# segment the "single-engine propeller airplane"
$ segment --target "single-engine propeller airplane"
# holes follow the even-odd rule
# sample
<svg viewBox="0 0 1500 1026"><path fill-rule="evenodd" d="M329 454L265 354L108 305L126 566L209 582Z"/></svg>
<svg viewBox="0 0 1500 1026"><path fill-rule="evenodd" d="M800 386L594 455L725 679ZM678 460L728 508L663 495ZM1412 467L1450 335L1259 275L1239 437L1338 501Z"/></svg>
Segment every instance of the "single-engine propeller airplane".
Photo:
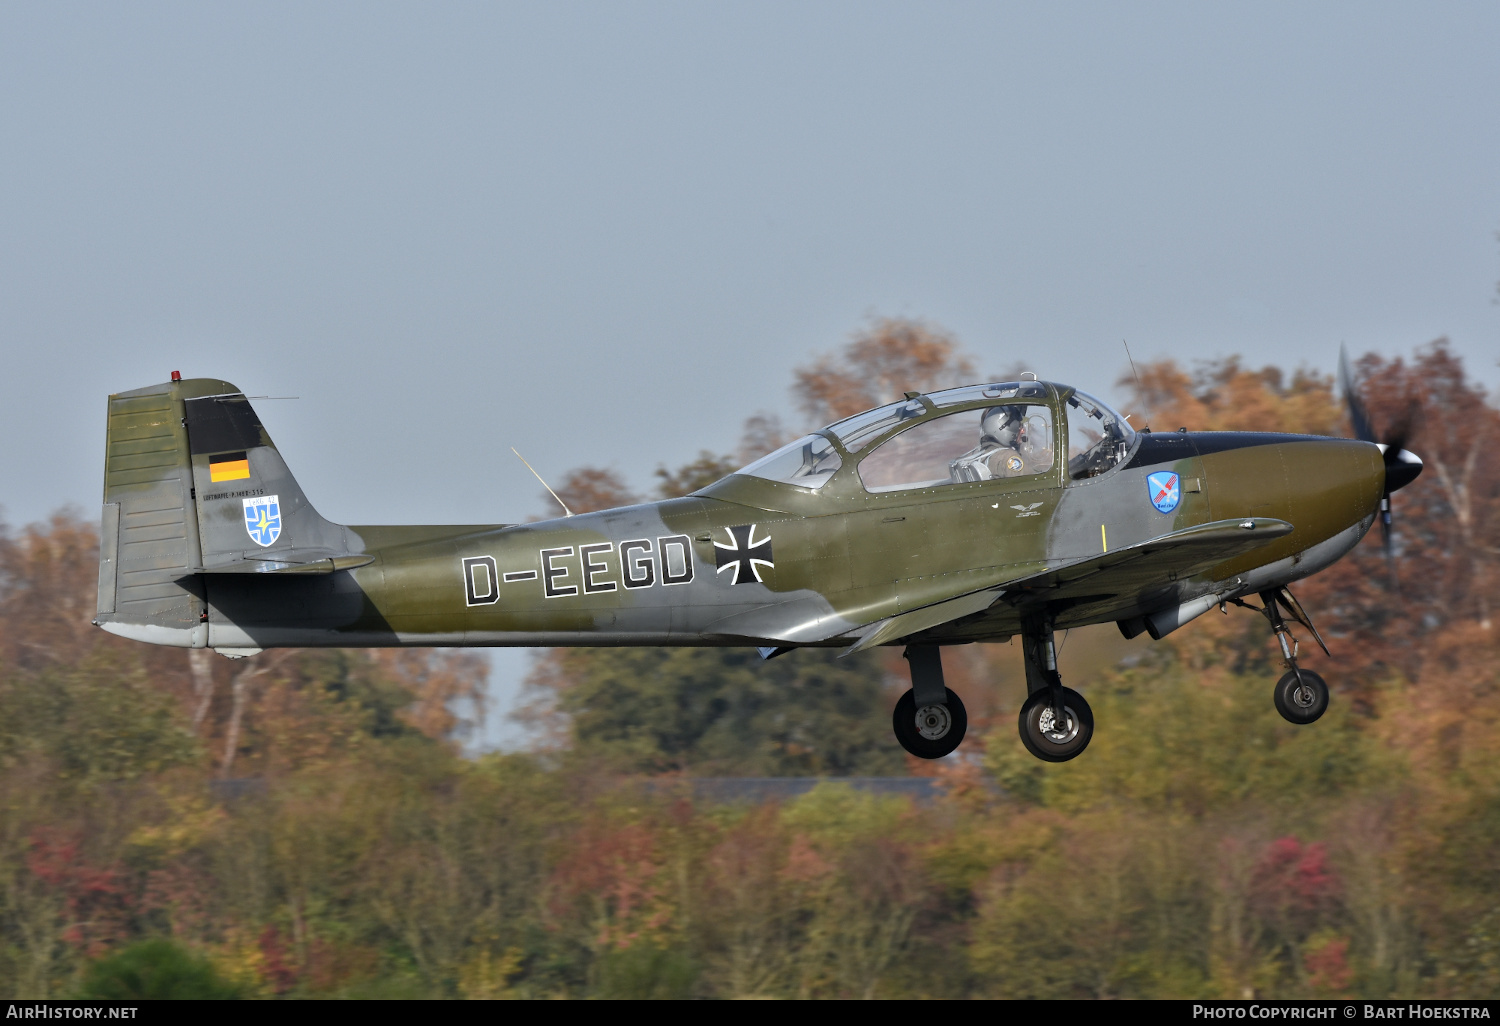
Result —
<svg viewBox="0 0 1500 1026"><path fill-rule="evenodd" d="M1276 708L1291 723L1310 724L1325 711L1329 690L1320 675L1299 666L1287 619L1320 636L1287 586L1339 560L1381 515L1389 553L1390 495L1420 474L1421 460L1405 450L1405 428L1378 444L1342 361L1341 374L1358 440L1289 434L1136 430L1107 404L1068 385L1031 378L908 394L799 439L685 497L525 524L457 526L340 526L320 517L299 487L244 393L224 380L181 378L109 397L97 626L128 639L239 656L286 646L755 646L765 659L808 645L855 651L904 644L912 683L892 715L896 739L912 755L936 759L956 750L967 728L963 701L943 683L941 646L1020 637L1028 692L1019 717L1023 745L1043 761L1072 760L1088 746L1094 727L1090 705L1057 674L1055 630L1114 621L1127 638L1146 633L1158 640L1214 607L1257 595L1289 668L1273 689Z"/></svg>

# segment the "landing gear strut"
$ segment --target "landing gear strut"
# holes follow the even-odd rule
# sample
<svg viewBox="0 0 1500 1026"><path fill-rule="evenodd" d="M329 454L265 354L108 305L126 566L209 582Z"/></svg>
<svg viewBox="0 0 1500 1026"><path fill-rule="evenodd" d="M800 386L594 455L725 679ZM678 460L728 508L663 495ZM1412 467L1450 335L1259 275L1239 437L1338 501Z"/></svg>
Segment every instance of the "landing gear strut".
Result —
<svg viewBox="0 0 1500 1026"><path fill-rule="evenodd" d="M1023 745L1037 758L1050 762L1068 761L1082 753L1092 738L1094 723L1092 710L1081 694L1063 685L1057 670L1053 631L1050 617L1027 622L1021 635L1028 693L1019 715L1019 731Z"/></svg>
<svg viewBox="0 0 1500 1026"><path fill-rule="evenodd" d="M1305 725L1314 722L1326 711L1329 701L1329 690L1323 678L1313 671L1300 668L1297 662L1299 646L1282 614L1282 608L1296 621L1308 629L1325 654L1329 653L1326 645L1303 608L1286 587L1259 592L1263 605L1258 611L1266 616L1277 639L1288 671L1276 683L1273 694L1274 705L1280 715L1292 724ZM1236 599L1236 604L1256 608Z"/></svg>
<svg viewBox="0 0 1500 1026"><path fill-rule="evenodd" d="M893 713L893 730L899 742L908 753L923 759L938 759L952 753L963 740L967 725L966 711L959 697L945 686L941 665L940 650L936 645L911 645L903 652L910 665L913 687L900 698Z"/></svg>

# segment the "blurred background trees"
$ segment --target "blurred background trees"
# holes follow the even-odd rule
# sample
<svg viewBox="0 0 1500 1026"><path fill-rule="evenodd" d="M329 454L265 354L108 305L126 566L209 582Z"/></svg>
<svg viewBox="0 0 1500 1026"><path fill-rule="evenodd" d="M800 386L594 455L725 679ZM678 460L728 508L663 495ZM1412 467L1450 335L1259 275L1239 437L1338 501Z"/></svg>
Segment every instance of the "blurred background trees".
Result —
<svg viewBox="0 0 1500 1026"><path fill-rule="evenodd" d="M462 651L279 651L236 662L123 642L91 627L98 545L91 524L70 513L0 536L0 982L17 998L113 993L494 997L523 996L1491 996L1500 984L1500 656L1492 623L1500 548L1500 413L1440 340L1401 360L1362 357L1357 370L1379 428L1406 421L1428 471L1396 497L1396 589L1390 588L1377 531L1341 564L1295 588L1329 639L1335 658L1308 657L1335 689L1334 707L1314 728L1291 728L1270 707L1275 647L1261 619L1241 609L1205 617L1160 643L1125 642L1107 625L1062 639L1063 672L1093 703L1102 726L1085 758L1058 766L1031 760L1015 737L1020 654L1006 645L950 648L944 664L972 713L962 757L913 766L889 736L889 708L906 683L893 651L843 661L804 651L766 662L742 650L572 650L539 654L529 688L533 752L465 758L460 744L484 710L486 662ZM1187 368L1161 361L1122 379L1133 424L1345 434L1341 400L1327 377L1224 360ZM972 377L974 361L933 325L881 320L794 375L794 397L810 422ZM652 497L686 494L775 445L787 432L763 413L747 422L744 451L659 470ZM830 776L809 795L776 804L695 801L691 776ZM633 486L606 468L581 468L554 485L575 511L635 500ZM926 802L856 792L838 776L936 773L940 798Z"/></svg>

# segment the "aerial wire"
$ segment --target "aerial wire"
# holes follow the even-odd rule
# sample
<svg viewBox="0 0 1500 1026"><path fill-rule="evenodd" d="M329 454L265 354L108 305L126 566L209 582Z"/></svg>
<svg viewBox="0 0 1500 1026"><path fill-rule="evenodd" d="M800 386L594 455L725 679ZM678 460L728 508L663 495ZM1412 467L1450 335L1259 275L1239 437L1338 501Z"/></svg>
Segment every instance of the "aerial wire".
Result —
<svg viewBox="0 0 1500 1026"><path fill-rule="evenodd" d="M560 497L545 481L541 476L524 458L513 446L511 450L532 473L543 486L552 496L564 510L565 516L570 517L574 515Z"/></svg>
<svg viewBox="0 0 1500 1026"><path fill-rule="evenodd" d="M1150 430L1151 413L1145 391L1132 357L1126 340L1122 339L1122 344L1125 349L1133 374L1146 416L1145 430Z"/></svg>

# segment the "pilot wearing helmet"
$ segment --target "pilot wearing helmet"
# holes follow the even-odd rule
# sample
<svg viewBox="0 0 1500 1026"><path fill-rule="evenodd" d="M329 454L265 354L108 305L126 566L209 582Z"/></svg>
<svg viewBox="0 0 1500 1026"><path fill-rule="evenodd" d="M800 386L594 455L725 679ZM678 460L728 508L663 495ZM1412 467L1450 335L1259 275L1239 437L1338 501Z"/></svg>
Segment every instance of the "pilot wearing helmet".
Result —
<svg viewBox="0 0 1500 1026"><path fill-rule="evenodd" d="M1038 472L1029 458L1031 448L1024 405L990 407L981 415L980 440L976 447L949 463L953 481L976 481L1023 476Z"/></svg>

